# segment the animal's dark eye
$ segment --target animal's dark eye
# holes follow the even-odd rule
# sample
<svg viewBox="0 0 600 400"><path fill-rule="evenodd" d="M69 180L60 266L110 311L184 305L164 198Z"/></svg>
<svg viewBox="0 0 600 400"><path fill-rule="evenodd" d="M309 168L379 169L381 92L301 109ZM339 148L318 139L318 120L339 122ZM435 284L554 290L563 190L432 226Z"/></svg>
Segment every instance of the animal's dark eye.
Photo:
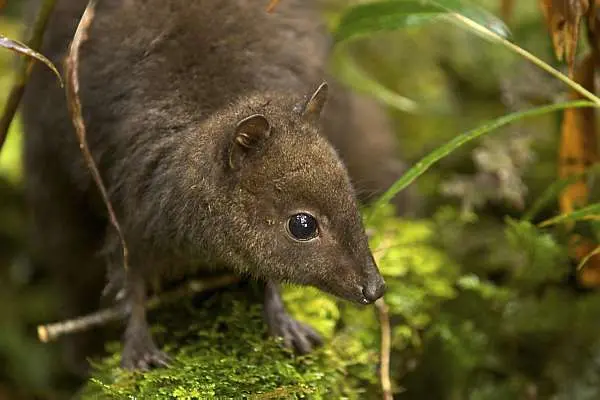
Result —
<svg viewBox="0 0 600 400"><path fill-rule="evenodd" d="M318 236L318 225L316 219L312 215L305 213L299 213L290 217L288 221L288 226L287 226L289 234L296 240L303 241L307 241L312 239Z"/></svg>

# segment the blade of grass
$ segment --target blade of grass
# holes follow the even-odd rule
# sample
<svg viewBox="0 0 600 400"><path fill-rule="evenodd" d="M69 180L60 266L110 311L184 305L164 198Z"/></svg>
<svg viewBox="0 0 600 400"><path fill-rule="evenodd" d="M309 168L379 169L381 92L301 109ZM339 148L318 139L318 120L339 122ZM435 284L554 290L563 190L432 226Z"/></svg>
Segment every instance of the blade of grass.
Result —
<svg viewBox="0 0 600 400"><path fill-rule="evenodd" d="M453 12L448 16L473 32L478 34L485 39L492 42L501 44L508 49L531 62L561 81L586 98L596 104L596 106L600 106L600 98L590 92L582 86L548 64L519 46L502 37L495 32L467 17L463 15Z"/></svg>
<svg viewBox="0 0 600 400"><path fill-rule="evenodd" d="M571 184L590 175L600 172L600 164L592 167L583 173L567 177L553 182L535 201L527 212L523 215L522 220L527 221L531 221L541 210L544 207L559 195L562 190Z"/></svg>
<svg viewBox="0 0 600 400"><path fill-rule="evenodd" d="M410 169L383 194L373 205L370 210L369 220L398 193L430 168L435 163L466 143L501 127L521 119L540 115L568 108L596 107L596 104L588 101L575 101L549 105L509 114L498 118L474 129L457 136L422 159Z"/></svg>
<svg viewBox="0 0 600 400"><path fill-rule="evenodd" d="M588 206L584 207L569 213L559 215L555 217L546 220L538 224L539 227L544 227L558 224L567 222L571 222L581 220L600 220L600 203L595 203Z"/></svg>
<svg viewBox="0 0 600 400"><path fill-rule="evenodd" d="M597 247L591 252L583 258L580 262L577 267L577 270L579 270L584 267L584 266L591 258L595 256L600 255L600 245Z"/></svg>

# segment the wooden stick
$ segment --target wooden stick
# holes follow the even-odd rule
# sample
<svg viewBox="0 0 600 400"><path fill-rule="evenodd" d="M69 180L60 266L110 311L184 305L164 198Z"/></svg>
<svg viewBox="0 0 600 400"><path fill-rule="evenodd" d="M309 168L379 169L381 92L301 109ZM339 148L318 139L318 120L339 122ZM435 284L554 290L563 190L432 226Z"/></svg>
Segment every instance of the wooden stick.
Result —
<svg viewBox="0 0 600 400"><path fill-rule="evenodd" d="M125 319L128 315L130 311L129 307L124 302L113 307L100 310L90 314L72 319L44 325L37 326L38 337L40 341L46 343L57 339L62 336L75 333L89 330L95 327L105 325L111 322ZM183 297L199 293L224 287L239 281L239 277L232 275L227 275L208 280L193 280L172 291L164 293L160 296L153 296L146 304L148 309L152 309L156 308L160 305L173 302Z"/></svg>
<svg viewBox="0 0 600 400"><path fill-rule="evenodd" d="M123 305L119 305L112 308L102 310L85 316L46 325L39 325L37 328L38 337L41 342L46 343L54 340L66 334L71 334L88 330L96 326L104 325L109 322L124 319L129 313L129 309Z"/></svg>

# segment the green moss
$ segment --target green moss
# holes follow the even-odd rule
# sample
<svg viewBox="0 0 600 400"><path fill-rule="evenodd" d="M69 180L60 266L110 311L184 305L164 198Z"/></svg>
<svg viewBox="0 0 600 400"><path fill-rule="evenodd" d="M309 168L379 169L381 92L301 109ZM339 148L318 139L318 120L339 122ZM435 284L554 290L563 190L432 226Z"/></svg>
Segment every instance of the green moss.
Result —
<svg viewBox="0 0 600 400"><path fill-rule="evenodd" d="M339 301L313 288L286 286L283 297L291 314L314 327L325 337L326 345L307 356L296 356L284 349L277 339L267 338L258 297L236 290L215 294L195 307L189 302L177 305L175 309L160 310L155 317L162 324L155 327L157 337L174 359L172 367L143 373L130 373L118 369L119 345L115 345L113 355L96 365L96 373L83 392L83 399L130 399L134 398L160 399L253 398L262 399L285 398L333 399L342 398L380 398L377 373L379 354L379 328L374 307L358 307ZM441 301L454 296L453 282L458 275L444 255L427 243L433 235L433 227L427 222L399 220L384 212L372 227L377 230L372 242L379 265L389 286L387 297L393 319L399 319L393 330L395 348L401 350L418 343L418 332L432 321L431 314Z"/></svg>
<svg viewBox="0 0 600 400"><path fill-rule="evenodd" d="M265 329L261 314L261 307L239 292L227 292L215 295L205 303L207 308L195 308L188 304L180 304L177 310L163 310L158 316L169 330L169 335L162 335L163 329L158 326L157 337L165 336L168 341L165 349L175 358L171 368L154 370L146 373L130 373L118 369L119 352L97 365L97 373L85 390L82 398L127 399L131 398L160 399L251 398L337 398L341 397L356 398L360 392L355 381L345 379L352 368L375 370L374 365L355 365L354 353L367 351L349 335L342 333L324 347L308 356L298 357L283 349L278 340L265 338Z"/></svg>

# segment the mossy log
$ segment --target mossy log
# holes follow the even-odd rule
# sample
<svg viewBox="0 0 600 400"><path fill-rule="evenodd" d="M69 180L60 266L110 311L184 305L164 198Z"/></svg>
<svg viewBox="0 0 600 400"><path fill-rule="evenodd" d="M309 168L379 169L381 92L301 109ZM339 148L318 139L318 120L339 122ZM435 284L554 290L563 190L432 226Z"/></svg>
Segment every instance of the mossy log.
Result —
<svg viewBox="0 0 600 400"><path fill-rule="evenodd" d="M353 335L349 327L334 328L340 317L340 310L333 299L306 288L288 288L286 298L303 305L292 309L304 308L311 311L307 313L296 313L299 319L307 320L327 338L325 346L306 356L298 356L285 349L279 339L267 338L265 325L262 319L262 307L254 289L246 287L237 287L186 301L158 310L152 317L161 323L154 326L154 334L173 358L172 367L144 372L126 372L119 368L120 344L109 344L113 355L96 364L94 376L80 394L79 399L181 399L248 398L262 399L293 398L329 399L334 398L364 398L367 390L376 393L377 347L367 348L359 335ZM373 314L373 308L357 308L351 311L355 313ZM373 332L376 338L375 319L367 317Z"/></svg>

